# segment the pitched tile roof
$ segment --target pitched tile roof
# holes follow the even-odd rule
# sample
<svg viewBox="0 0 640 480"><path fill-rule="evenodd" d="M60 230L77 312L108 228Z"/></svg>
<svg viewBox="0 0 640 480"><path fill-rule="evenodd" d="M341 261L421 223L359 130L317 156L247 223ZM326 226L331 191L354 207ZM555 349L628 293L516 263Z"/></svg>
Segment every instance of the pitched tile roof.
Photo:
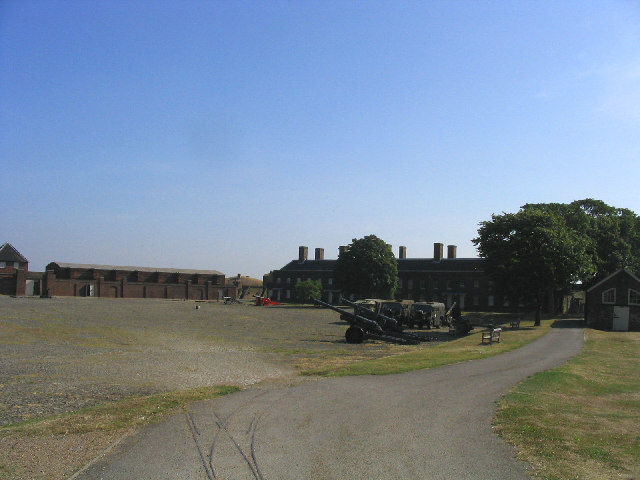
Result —
<svg viewBox="0 0 640 480"><path fill-rule="evenodd" d="M90 270L88 269L111 271L127 271L131 272L135 271L152 273L156 272L169 273L194 274L207 275L224 275L223 273L215 270L201 270L187 269L165 268L148 267L128 266L103 265L93 264L80 264L72 263L52 262L47 265L47 270L58 268L63 269L68 268Z"/></svg>
<svg viewBox="0 0 640 480"><path fill-rule="evenodd" d="M15 249L10 243L6 242L0 248L0 261L19 262L28 262L28 260Z"/></svg>
<svg viewBox="0 0 640 480"><path fill-rule="evenodd" d="M482 258L461 258L436 260L427 258L411 258L407 259L397 259L399 272L474 272L483 273ZM279 270L283 271L296 272L321 271L332 271L334 267L336 260L308 260L301 262L297 260L293 260Z"/></svg>

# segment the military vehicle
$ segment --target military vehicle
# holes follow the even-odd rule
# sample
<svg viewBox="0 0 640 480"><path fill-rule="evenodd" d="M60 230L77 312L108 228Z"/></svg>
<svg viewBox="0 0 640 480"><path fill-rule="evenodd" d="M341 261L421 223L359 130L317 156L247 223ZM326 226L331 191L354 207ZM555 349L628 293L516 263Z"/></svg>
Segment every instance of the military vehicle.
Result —
<svg viewBox="0 0 640 480"><path fill-rule="evenodd" d="M410 313L410 308L413 303L411 300L378 300L379 312L384 315L395 319L398 323L400 325L406 324Z"/></svg>
<svg viewBox="0 0 640 480"><path fill-rule="evenodd" d="M406 325L412 328L416 325L420 328L425 327L429 329L434 328L438 328L444 324L448 324L447 314L445 305L443 303L435 302L417 302L412 304L409 310L409 314Z"/></svg>
<svg viewBox="0 0 640 480"><path fill-rule="evenodd" d="M346 343L356 344L361 343L367 339L383 340L395 343L406 344L415 344L426 341L430 341L430 339L419 335L403 331L395 319L385 316L370 309L366 306L367 302L354 303L342 298L341 302L353 307L353 312L332 305L317 299L313 299L314 303L331 309L341 314L340 318L351 324L345 333Z"/></svg>

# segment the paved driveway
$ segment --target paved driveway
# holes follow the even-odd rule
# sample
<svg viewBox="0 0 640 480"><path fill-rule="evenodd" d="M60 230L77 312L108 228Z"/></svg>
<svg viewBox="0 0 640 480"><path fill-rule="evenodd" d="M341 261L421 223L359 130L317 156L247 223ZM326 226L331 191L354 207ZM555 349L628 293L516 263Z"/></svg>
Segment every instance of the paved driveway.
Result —
<svg viewBox="0 0 640 480"><path fill-rule="evenodd" d="M177 415L124 441L110 454L73 478L80 479L175 479L189 480L226 479L230 480L333 479L527 479L527 465L514 459L513 450L493 434L490 422L497 400L518 382L535 373L558 366L581 350L584 337L580 322L560 322L549 334L516 351L486 359L398 375L322 379L287 388L248 390L219 399L192 405L188 414Z"/></svg>

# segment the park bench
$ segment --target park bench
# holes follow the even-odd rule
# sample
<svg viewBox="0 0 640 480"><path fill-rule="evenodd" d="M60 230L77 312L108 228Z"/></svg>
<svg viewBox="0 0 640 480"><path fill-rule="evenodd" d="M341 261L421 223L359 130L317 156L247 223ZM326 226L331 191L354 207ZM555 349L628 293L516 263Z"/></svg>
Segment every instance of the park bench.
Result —
<svg viewBox="0 0 640 480"><path fill-rule="evenodd" d="M512 329L521 327L520 326L520 318L518 317L519 318L514 318L510 320L510 326Z"/></svg>
<svg viewBox="0 0 640 480"><path fill-rule="evenodd" d="M500 342L500 338L502 330L501 328L493 328L482 333L482 344L485 344L485 340L488 344L491 344L495 342L498 343Z"/></svg>

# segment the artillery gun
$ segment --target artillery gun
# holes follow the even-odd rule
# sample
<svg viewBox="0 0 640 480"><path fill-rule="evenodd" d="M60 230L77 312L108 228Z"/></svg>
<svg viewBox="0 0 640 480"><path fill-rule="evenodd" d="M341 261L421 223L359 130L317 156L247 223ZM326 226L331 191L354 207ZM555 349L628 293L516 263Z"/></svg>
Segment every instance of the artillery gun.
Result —
<svg viewBox="0 0 640 480"><path fill-rule="evenodd" d="M451 331L457 335L466 335L474 328L470 320L464 318L461 314L460 308L458 307L456 301L446 313L446 317L450 319L450 327Z"/></svg>
<svg viewBox="0 0 640 480"><path fill-rule="evenodd" d="M312 299L314 303L331 309L340 313L340 318L351 324L345 333L346 343L361 343L366 339L374 339L403 344L417 344L423 341L429 341L429 339L414 334L403 332L395 319L380 314L376 312L360 306L356 303L343 299L341 300L354 308L353 312L327 303L318 299Z"/></svg>
<svg viewBox="0 0 640 480"><path fill-rule="evenodd" d="M435 302L417 302L411 305L410 312L407 322L408 327L412 327L417 324L419 328L426 326L426 328L431 329L432 327L439 328L443 323L447 323L447 315L445 312L446 308L443 303Z"/></svg>

